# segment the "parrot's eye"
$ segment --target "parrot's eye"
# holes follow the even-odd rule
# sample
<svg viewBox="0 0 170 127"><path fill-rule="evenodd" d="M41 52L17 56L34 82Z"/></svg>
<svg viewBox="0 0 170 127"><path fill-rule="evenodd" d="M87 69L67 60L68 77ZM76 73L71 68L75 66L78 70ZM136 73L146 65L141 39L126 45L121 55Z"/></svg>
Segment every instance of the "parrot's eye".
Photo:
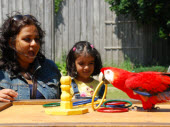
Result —
<svg viewBox="0 0 170 127"><path fill-rule="evenodd" d="M110 74L110 70L108 70L107 69L106 74Z"/></svg>

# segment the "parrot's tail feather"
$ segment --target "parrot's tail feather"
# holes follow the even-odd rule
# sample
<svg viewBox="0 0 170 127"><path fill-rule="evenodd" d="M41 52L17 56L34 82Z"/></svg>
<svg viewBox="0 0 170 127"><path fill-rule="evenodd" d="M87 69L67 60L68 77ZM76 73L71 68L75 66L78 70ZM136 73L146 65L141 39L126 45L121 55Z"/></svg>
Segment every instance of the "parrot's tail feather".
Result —
<svg viewBox="0 0 170 127"><path fill-rule="evenodd" d="M160 102L164 102L168 100L170 100L170 91L166 91L166 92L159 93L157 96L157 100Z"/></svg>
<svg viewBox="0 0 170 127"><path fill-rule="evenodd" d="M146 101L147 100L142 100L143 107L145 110L148 109L152 109L157 103L161 103L166 102L169 100L170 100L170 91L166 91L161 93L160 93L154 96L152 96Z"/></svg>

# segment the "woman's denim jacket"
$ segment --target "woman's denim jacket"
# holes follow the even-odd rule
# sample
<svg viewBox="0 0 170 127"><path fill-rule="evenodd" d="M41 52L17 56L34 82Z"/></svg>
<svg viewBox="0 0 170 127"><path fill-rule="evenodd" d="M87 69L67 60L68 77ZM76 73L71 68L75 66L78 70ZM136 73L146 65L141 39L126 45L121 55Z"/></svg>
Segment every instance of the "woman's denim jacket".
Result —
<svg viewBox="0 0 170 127"><path fill-rule="evenodd" d="M46 59L43 64L40 65L37 59L36 62L35 71L33 75L36 74L37 80L37 88L41 94L46 98L44 99L53 99L60 98L60 80L61 76L60 72L54 62L50 60ZM18 77L14 75L12 77L8 72L2 71L0 71L0 90L3 89L11 89L15 90L18 94L18 98L17 96L16 100L26 99L30 99L30 95L31 95L29 86L27 82L23 76L21 75Z"/></svg>

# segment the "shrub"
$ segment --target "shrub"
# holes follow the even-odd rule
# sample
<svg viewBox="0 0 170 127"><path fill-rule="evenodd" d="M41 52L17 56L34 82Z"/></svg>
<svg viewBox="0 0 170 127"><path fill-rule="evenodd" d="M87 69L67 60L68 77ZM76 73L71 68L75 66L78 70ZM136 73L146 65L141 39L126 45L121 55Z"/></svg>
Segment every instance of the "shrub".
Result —
<svg viewBox="0 0 170 127"><path fill-rule="evenodd" d="M56 64L58 67L58 68L63 76L67 75L66 66L66 53L62 53L62 56L60 60L56 62Z"/></svg>
<svg viewBox="0 0 170 127"><path fill-rule="evenodd" d="M147 24L152 25L156 28L158 29L157 34L160 38L167 39L170 37L170 15L169 11L170 5L170 1L168 0L105 0L112 6L110 7L111 11L115 11L117 15L122 14L126 14L124 15L131 14L139 24Z"/></svg>
<svg viewBox="0 0 170 127"><path fill-rule="evenodd" d="M57 13L60 7L60 5L63 0L55 0L55 13Z"/></svg>

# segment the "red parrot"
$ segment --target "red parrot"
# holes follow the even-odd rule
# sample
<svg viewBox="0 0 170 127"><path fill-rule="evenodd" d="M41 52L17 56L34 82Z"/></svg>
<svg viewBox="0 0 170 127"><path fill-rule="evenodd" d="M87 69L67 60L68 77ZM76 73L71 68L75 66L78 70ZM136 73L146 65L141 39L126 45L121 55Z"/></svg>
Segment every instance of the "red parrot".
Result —
<svg viewBox="0 0 170 127"><path fill-rule="evenodd" d="M151 72L153 71L134 73L136 72L130 72L122 69L111 67L106 67L101 69L101 72L99 76L99 80L105 80L107 83L107 81L115 87L121 90L127 94L130 98L140 100L142 103L144 111L145 110L149 110L154 109L155 104L165 102L169 100L170 100L170 77L167 75L170 75L170 74L161 72Z"/></svg>

